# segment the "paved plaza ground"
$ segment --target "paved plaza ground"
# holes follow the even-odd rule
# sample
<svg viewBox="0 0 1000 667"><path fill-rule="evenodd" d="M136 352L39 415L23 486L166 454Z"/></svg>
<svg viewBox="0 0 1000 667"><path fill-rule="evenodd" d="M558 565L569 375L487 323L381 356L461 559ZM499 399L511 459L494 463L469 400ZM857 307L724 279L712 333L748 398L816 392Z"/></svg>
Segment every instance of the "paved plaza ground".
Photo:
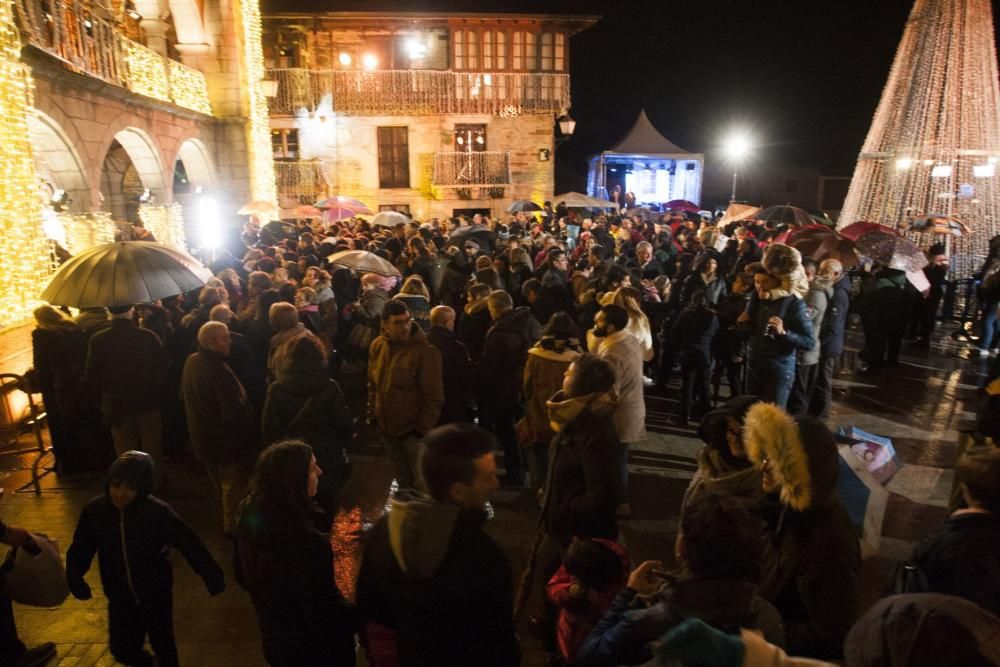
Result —
<svg viewBox="0 0 1000 667"><path fill-rule="evenodd" d="M945 336L929 351L904 349L900 367L877 375L858 375L846 370L838 376L831 428L850 424L892 438L903 466L889 484L890 497L884 519L880 554L863 562L861 603L864 608L882 594L886 572L893 558L905 557L915 541L929 534L943 521L952 480L958 428L976 406L975 388L981 384L988 361L966 360L960 346ZM223 540L218 506L211 498L208 480L194 461L171 461L166 466L172 481L164 497L199 534L227 573L227 591L211 599L201 583L181 557L175 557L175 625L182 664L201 666L263 666L259 634L249 597L234 582L231 545ZM650 558L670 560L681 496L695 469L695 453L699 445L693 430L669 426L678 390L674 384L665 395L647 394L649 438L630 452L632 517L622 523L622 535L635 563ZM44 641L56 641L59 655L51 664L61 667L113 666L106 642L106 600L101 596L96 564L88 577L95 598L84 603L70 598L60 609L15 608L21 635L29 645ZM26 481L25 471L11 471L18 460L0 457L0 484L7 492L0 505L2 519L50 535L66 549L82 505L102 489L96 476L70 478L45 477L41 495L15 490ZM345 492L346 507L332 532L338 559L338 578L350 595L361 534L384 510L392 479L387 459L370 438L361 437L353 449L354 475ZM501 489L494 498L495 515L487 528L505 547L517 576L526 562L534 532L536 506L526 491ZM27 363L16 333L0 339L0 370L22 371ZM542 657L528 631L521 631L528 665L541 664Z"/></svg>

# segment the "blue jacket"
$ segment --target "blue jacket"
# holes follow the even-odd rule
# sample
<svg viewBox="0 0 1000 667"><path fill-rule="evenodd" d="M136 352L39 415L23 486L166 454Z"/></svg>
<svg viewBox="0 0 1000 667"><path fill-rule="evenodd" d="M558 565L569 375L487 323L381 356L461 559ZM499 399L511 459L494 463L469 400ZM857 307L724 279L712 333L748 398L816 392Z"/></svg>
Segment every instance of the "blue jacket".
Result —
<svg viewBox="0 0 1000 667"><path fill-rule="evenodd" d="M752 367L795 365L795 350L811 350L815 342L815 335L811 321L807 318L805 302L796 296L789 296L781 299L764 301L752 297L748 311L750 317L749 362ZM773 316L781 317L785 333L780 336L771 336L765 335L768 320Z"/></svg>
<svg viewBox="0 0 1000 667"><path fill-rule="evenodd" d="M846 326L850 304L851 284L849 277L844 275L832 285L833 295L828 304L826 314L820 331L821 349L821 356L829 358L839 356L843 351Z"/></svg>

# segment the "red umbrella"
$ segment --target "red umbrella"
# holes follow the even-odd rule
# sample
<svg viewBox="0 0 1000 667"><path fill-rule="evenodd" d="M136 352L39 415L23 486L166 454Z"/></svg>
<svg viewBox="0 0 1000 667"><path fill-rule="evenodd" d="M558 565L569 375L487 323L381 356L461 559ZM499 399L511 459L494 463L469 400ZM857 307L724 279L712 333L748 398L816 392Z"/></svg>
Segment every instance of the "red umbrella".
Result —
<svg viewBox="0 0 1000 667"><path fill-rule="evenodd" d="M858 266L858 259L855 249L855 243L839 234L825 225L818 224L798 228L790 232L787 244L797 249L805 256L820 261L827 259L838 259L845 267Z"/></svg>
<svg viewBox="0 0 1000 667"><path fill-rule="evenodd" d="M678 211L696 213L700 212L702 210L698 205L686 200L673 200L664 204L664 210L669 211Z"/></svg>
<svg viewBox="0 0 1000 667"><path fill-rule="evenodd" d="M855 241L861 236L872 231L894 233L894 230L884 225L869 222L859 221L846 226L838 231L845 238Z"/></svg>

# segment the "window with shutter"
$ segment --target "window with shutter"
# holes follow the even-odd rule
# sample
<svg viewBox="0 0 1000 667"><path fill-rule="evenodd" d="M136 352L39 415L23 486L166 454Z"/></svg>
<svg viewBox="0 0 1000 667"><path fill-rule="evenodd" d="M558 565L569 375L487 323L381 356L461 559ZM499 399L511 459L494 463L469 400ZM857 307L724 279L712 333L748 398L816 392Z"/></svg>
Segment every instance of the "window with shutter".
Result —
<svg viewBox="0 0 1000 667"><path fill-rule="evenodd" d="M378 164L380 188L386 189L393 188L410 188L408 144L408 128L404 126L381 126L377 128L378 152Z"/></svg>

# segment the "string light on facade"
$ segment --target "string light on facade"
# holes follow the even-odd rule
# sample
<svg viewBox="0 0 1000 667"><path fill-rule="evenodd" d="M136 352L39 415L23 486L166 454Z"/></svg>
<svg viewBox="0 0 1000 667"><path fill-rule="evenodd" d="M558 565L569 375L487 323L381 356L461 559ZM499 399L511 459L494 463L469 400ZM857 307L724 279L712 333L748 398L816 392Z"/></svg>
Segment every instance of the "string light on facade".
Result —
<svg viewBox="0 0 1000 667"><path fill-rule="evenodd" d="M203 73L172 60L168 60L169 68L170 98L175 104L182 107L208 115L213 115L209 96L207 83Z"/></svg>
<svg viewBox="0 0 1000 667"><path fill-rule="evenodd" d="M248 100L247 147L250 182L250 199L277 202L273 156L270 135L270 126L268 105L261 83L266 77L261 40L262 36L261 20L258 0L243 0L241 7L241 26L246 92Z"/></svg>
<svg viewBox="0 0 1000 667"><path fill-rule="evenodd" d="M1000 95L991 3L987 0L916 0L903 34L885 88L860 155L839 222L840 227L861 220L903 229L912 220L935 216L956 218L971 230L959 238L945 237L952 254L951 269L955 278L971 276L986 255L988 240L1000 232L1000 190L995 171L984 168L1000 155ZM925 247L935 240L928 234L912 234Z"/></svg>
<svg viewBox="0 0 1000 667"><path fill-rule="evenodd" d="M178 248L185 248L185 232L182 206L176 203L166 205L150 204L143 204L139 206L138 215L147 230L151 232L158 242L168 244Z"/></svg>
<svg viewBox="0 0 1000 667"><path fill-rule="evenodd" d="M19 62L22 45L14 20L11 3L0 2L0 142L4 147L0 154L0 255L5 258L4 272L0 272L0 326L5 326L29 316L49 275L48 256L49 245L42 231L42 206L27 120L27 114L32 102L31 72Z"/></svg>
<svg viewBox="0 0 1000 667"><path fill-rule="evenodd" d="M161 56L155 52L141 45L131 41L125 41L130 82L130 89L139 94L156 99L166 101L170 101L170 84L168 71Z"/></svg>

